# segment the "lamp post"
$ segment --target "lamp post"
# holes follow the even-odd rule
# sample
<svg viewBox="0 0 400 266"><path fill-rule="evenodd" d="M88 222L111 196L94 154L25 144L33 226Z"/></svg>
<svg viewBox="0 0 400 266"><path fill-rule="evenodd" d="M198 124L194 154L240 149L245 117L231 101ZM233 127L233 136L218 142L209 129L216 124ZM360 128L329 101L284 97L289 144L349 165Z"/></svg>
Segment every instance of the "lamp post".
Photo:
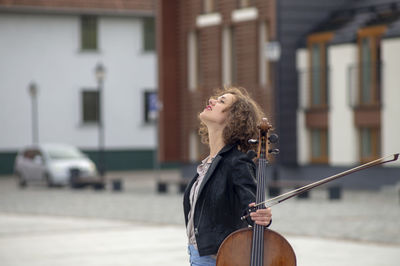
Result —
<svg viewBox="0 0 400 266"><path fill-rule="evenodd" d="M32 121L32 143L34 144L38 144L39 140L38 138L39 134L38 121L38 107L37 98L38 90L37 85L33 82L31 82L28 87L29 93L31 97L32 107L31 113Z"/></svg>
<svg viewBox="0 0 400 266"><path fill-rule="evenodd" d="M99 158L98 156L99 162L99 173L101 177L103 177L105 173L104 147L104 121L103 104L104 100L103 99L103 83L105 76L105 70L104 66L100 63L98 63L95 69L95 73L98 85L98 132Z"/></svg>
<svg viewBox="0 0 400 266"><path fill-rule="evenodd" d="M279 128L279 118L276 116L279 112L279 96L278 92L279 88L279 74L278 70L279 66L279 62L281 55L281 47L280 42L276 39L265 43L264 48L264 55L269 61L274 63L274 75L273 79L275 99L275 108L274 106L275 112L275 128ZM279 167L280 161L278 157L275 157L275 162L272 166L272 180L277 182L280 178L280 172ZM273 197L277 196L281 193L280 188L269 187L269 196Z"/></svg>

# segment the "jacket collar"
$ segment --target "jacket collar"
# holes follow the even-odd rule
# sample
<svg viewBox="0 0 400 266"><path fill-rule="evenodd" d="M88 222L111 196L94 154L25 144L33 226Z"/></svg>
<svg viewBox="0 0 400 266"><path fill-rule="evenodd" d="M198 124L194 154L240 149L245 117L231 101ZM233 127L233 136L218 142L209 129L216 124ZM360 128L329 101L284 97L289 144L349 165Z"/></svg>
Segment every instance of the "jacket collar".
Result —
<svg viewBox="0 0 400 266"><path fill-rule="evenodd" d="M199 189L198 195L200 195L205 185L208 181L212 175L219 163L222 158L222 154L227 152L234 148L237 145L231 144L229 144L223 147L218 153L213 160L211 165L208 170L203 180Z"/></svg>
<svg viewBox="0 0 400 266"><path fill-rule="evenodd" d="M226 152L230 150L236 146L235 144L229 144L225 145L218 153L217 156Z"/></svg>

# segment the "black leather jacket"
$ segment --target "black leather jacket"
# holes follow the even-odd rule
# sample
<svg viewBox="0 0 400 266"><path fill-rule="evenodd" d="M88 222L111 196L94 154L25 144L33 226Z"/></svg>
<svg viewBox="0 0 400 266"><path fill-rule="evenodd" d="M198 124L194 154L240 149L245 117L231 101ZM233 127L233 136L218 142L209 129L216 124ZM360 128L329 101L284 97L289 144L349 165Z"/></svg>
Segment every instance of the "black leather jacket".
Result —
<svg viewBox="0 0 400 266"><path fill-rule="evenodd" d="M226 145L218 154L214 159L206 174L200 187L196 204L194 216L194 227L196 240L200 256L216 254L221 243L230 233L241 228L249 226L246 221L241 221L240 218L248 208L249 203L255 202L256 187L255 168L255 164L248 156L237 149L236 145ZM189 197L191 188L198 175L196 175L191 181L185 191L183 201L185 221L187 226L190 208Z"/></svg>

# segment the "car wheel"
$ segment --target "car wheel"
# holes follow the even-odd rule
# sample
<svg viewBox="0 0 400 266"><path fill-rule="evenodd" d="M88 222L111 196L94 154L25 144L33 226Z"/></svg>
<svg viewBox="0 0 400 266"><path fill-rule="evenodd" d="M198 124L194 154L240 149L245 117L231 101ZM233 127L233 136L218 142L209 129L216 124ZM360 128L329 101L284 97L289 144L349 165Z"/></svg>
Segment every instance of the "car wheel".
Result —
<svg viewBox="0 0 400 266"><path fill-rule="evenodd" d="M16 175L19 188L25 188L27 186L27 182L26 181L22 176L20 173L17 173Z"/></svg>
<svg viewBox="0 0 400 266"><path fill-rule="evenodd" d="M54 183L51 176L47 173L46 172L45 177L46 183L48 187L54 187Z"/></svg>
<svg viewBox="0 0 400 266"><path fill-rule="evenodd" d="M95 190L104 190L105 188L105 184L103 183L96 183L98 184L94 184L93 187Z"/></svg>
<svg viewBox="0 0 400 266"><path fill-rule="evenodd" d="M70 188L71 188L75 189L80 187L78 181L77 183L77 178L73 176L71 176L69 182Z"/></svg>

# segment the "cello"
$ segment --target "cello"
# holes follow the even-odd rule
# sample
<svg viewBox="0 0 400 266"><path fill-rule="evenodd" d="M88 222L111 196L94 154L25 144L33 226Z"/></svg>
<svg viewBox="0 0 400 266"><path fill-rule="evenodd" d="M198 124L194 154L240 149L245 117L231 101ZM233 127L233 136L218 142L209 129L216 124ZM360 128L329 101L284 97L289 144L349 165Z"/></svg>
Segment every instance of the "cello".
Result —
<svg viewBox="0 0 400 266"><path fill-rule="evenodd" d="M287 266L291 266L296 265L296 257L292 247L286 239L278 233L254 223L254 227L239 229L228 236L222 243L218 251L216 263L217 266L268 266L272 265ZM262 204L265 200L266 175L267 153L277 152L268 148L269 142L273 142L276 135L268 136L268 132L272 127L264 117L259 126L258 152L257 156L258 160L257 176L256 209L266 207Z"/></svg>
<svg viewBox="0 0 400 266"><path fill-rule="evenodd" d="M286 239L278 233L259 225L255 224L253 228L246 228L240 229L230 234L222 243L218 251L217 255L216 266L291 266L296 265L296 257L292 247ZM265 199L266 166L268 162L267 157L267 153L276 153L276 150L272 150L268 148L269 142L274 143L277 139L276 135L267 136L268 132L272 127L264 117L258 128L260 132L258 141L258 156L257 181L256 204L249 209L247 214L240 218L243 220L248 217L249 213L258 209L271 207L300 194L324 184L355 172L386 163L396 161L400 156L398 153L372 161L318 181L288 192L268 200Z"/></svg>

